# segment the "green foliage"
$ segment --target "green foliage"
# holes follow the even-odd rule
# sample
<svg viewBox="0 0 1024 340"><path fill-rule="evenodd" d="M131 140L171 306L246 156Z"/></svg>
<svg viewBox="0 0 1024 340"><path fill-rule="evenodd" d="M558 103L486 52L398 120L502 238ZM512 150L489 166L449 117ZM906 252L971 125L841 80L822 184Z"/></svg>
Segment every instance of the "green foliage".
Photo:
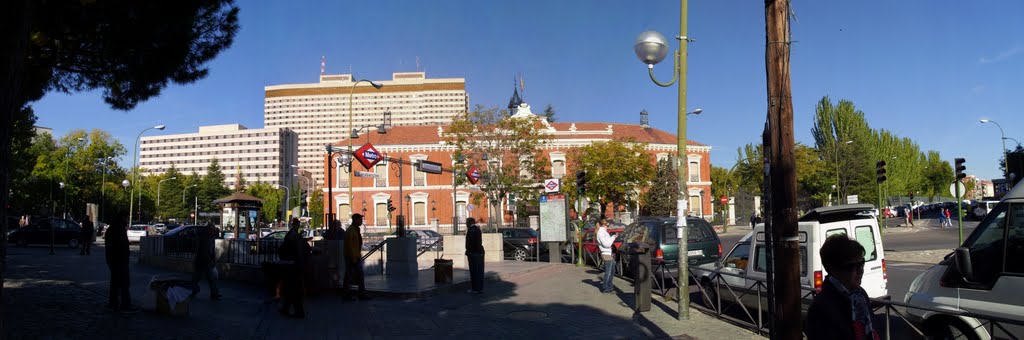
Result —
<svg viewBox="0 0 1024 340"><path fill-rule="evenodd" d="M618 207L635 205L639 197L639 192L646 187L654 176L654 158L646 150L647 143L638 143L630 139L595 142L585 146L571 150L569 160L573 169L587 171L587 186L584 196L590 201L599 203L603 214L608 204L613 204L617 212ZM567 188L575 190L574 183Z"/></svg>
<svg viewBox="0 0 1024 340"><path fill-rule="evenodd" d="M206 175L201 178L198 187L200 212L215 212L219 210L218 206L212 203L214 200L228 196L231 192L224 184L225 177L221 170L218 159L215 157L207 168Z"/></svg>
<svg viewBox="0 0 1024 340"><path fill-rule="evenodd" d="M285 191L269 183L258 180L250 185L249 185L246 192L251 195L259 198L263 200L263 205L260 211L263 220L279 220L282 218L281 213Z"/></svg>
<svg viewBox="0 0 1024 340"><path fill-rule="evenodd" d="M756 195L762 195L764 179L764 174L762 148L760 145L749 144L737 149L737 156L739 160L734 167L733 172L730 177L734 180L728 187L734 192L741 190Z"/></svg>
<svg viewBox="0 0 1024 340"><path fill-rule="evenodd" d="M666 158L657 162L656 173L651 182L649 189L644 192L641 199L641 215L646 216L671 216L675 214L676 204L678 197L678 177L676 171L672 165L672 158ZM711 173L713 184L718 185L715 178L716 170L714 166Z"/></svg>
<svg viewBox="0 0 1024 340"><path fill-rule="evenodd" d="M555 118L556 113L555 110L551 104L548 104L545 109L542 115L549 123L552 123L556 121L556 116Z"/></svg>
<svg viewBox="0 0 1024 340"><path fill-rule="evenodd" d="M323 226L324 212L324 194L321 187L316 186L310 194L310 202L308 208L311 219L311 227L315 229Z"/></svg>
<svg viewBox="0 0 1024 340"><path fill-rule="evenodd" d="M126 153L125 148L108 133L102 130L84 131L76 128L55 142L48 133L36 137L30 147L20 154L20 160L29 164L20 164L18 168L27 168L30 164L32 169L28 176L24 173L12 179L13 187L22 188L23 208L27 211L35 213L39 212L49 205L51 193L55 200L53 204L57 209L57 213L63 212L65 191L67 195L67 209L70 215L76 217L84 217L86 203L101 203L101 191L111 187L118 187L123 173L110 159L118 158ZM103 172L105 168L107 172L106 180L116 182L113 186L103 183ZM66 184L63 192L59 186L61 182Z"/></svg>

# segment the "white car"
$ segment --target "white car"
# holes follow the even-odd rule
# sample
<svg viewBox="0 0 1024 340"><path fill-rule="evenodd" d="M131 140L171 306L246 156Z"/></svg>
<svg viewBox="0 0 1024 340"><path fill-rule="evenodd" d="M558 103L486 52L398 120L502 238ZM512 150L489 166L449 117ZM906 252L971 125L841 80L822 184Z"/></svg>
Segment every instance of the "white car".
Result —
<svg viewBox="0 0 1024 340"><path fill-rule="evenodd" d="M128 228L127 232L129 243L136 243L140 242L142 237L148 236L148 232L149 226L145 225L138 224L140 225L133 225Z"/></svg>
<svg viewBox="0 0 1024 340"><path fill-rule="evenodd" d="M1024 324L1024 264L1024 185L1017 185L989 212L959 248L944 260L921 274L912 282L904 300L908 304L933 310L907 308L910 319L924 330L925 334L934 338L960 338L975 339L1008 338L1010 334L1018 338L1024 335L1024 326L1004 323L998 324L1005 329L990 326L988 320L934 311L965 312L1013 320Z"/></svg>

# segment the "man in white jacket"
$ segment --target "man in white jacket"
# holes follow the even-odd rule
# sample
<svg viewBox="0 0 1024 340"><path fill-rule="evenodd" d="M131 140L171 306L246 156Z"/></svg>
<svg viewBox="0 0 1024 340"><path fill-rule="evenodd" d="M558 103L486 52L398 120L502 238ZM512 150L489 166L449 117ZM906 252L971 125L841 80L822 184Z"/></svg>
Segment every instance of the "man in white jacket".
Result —
<svg viewBox="0 0 1024 340"><path fill-rule="evenodd" d="M612 254L612 247L615 239L609 234L607 229L608 225L608 220L602 219L599 223L599 227L597 231L597 239L602 259L604 263L604 275L602 283L602 293L613 293L614 291L612 280L615 269L616 262Z"/></svg>

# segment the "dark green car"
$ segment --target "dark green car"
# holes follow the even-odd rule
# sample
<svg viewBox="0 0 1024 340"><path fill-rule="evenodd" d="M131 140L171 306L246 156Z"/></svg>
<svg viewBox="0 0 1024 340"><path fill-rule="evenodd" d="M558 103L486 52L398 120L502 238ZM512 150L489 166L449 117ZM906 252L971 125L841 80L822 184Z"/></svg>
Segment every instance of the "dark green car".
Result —
<svg viewBox="0 0 1024 340"><path fill-rule="evenodd" d="M656 278L671 277L676 277L678 246L677 229L675 225L677 220L675 217L664 217L642 219L627 226L624 232L619 235L617 241L621 240L624 248L633 242L642 242L647 243L651 252L654 274ZM717 234L708 222L700 218L688 217L687 221L689 266L696 266L717 261L722 255L722 246ZM633 276L629 272L629 255L624 252L618 252L624 276Z"/></svg>

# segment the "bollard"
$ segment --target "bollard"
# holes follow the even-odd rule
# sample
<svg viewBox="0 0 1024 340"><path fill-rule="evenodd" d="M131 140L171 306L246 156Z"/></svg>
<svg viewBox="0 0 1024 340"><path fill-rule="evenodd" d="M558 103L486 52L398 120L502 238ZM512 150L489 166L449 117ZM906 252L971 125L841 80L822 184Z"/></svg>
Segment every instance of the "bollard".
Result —
<svg viewBox="0 0 1024 340"><path fill-rule="evenodd" d="M629 244L630 270L634 277L634 310L637 312L645 312L651 310L651 285L653 278L651 268L651 258L646 244Z"/></svg>

